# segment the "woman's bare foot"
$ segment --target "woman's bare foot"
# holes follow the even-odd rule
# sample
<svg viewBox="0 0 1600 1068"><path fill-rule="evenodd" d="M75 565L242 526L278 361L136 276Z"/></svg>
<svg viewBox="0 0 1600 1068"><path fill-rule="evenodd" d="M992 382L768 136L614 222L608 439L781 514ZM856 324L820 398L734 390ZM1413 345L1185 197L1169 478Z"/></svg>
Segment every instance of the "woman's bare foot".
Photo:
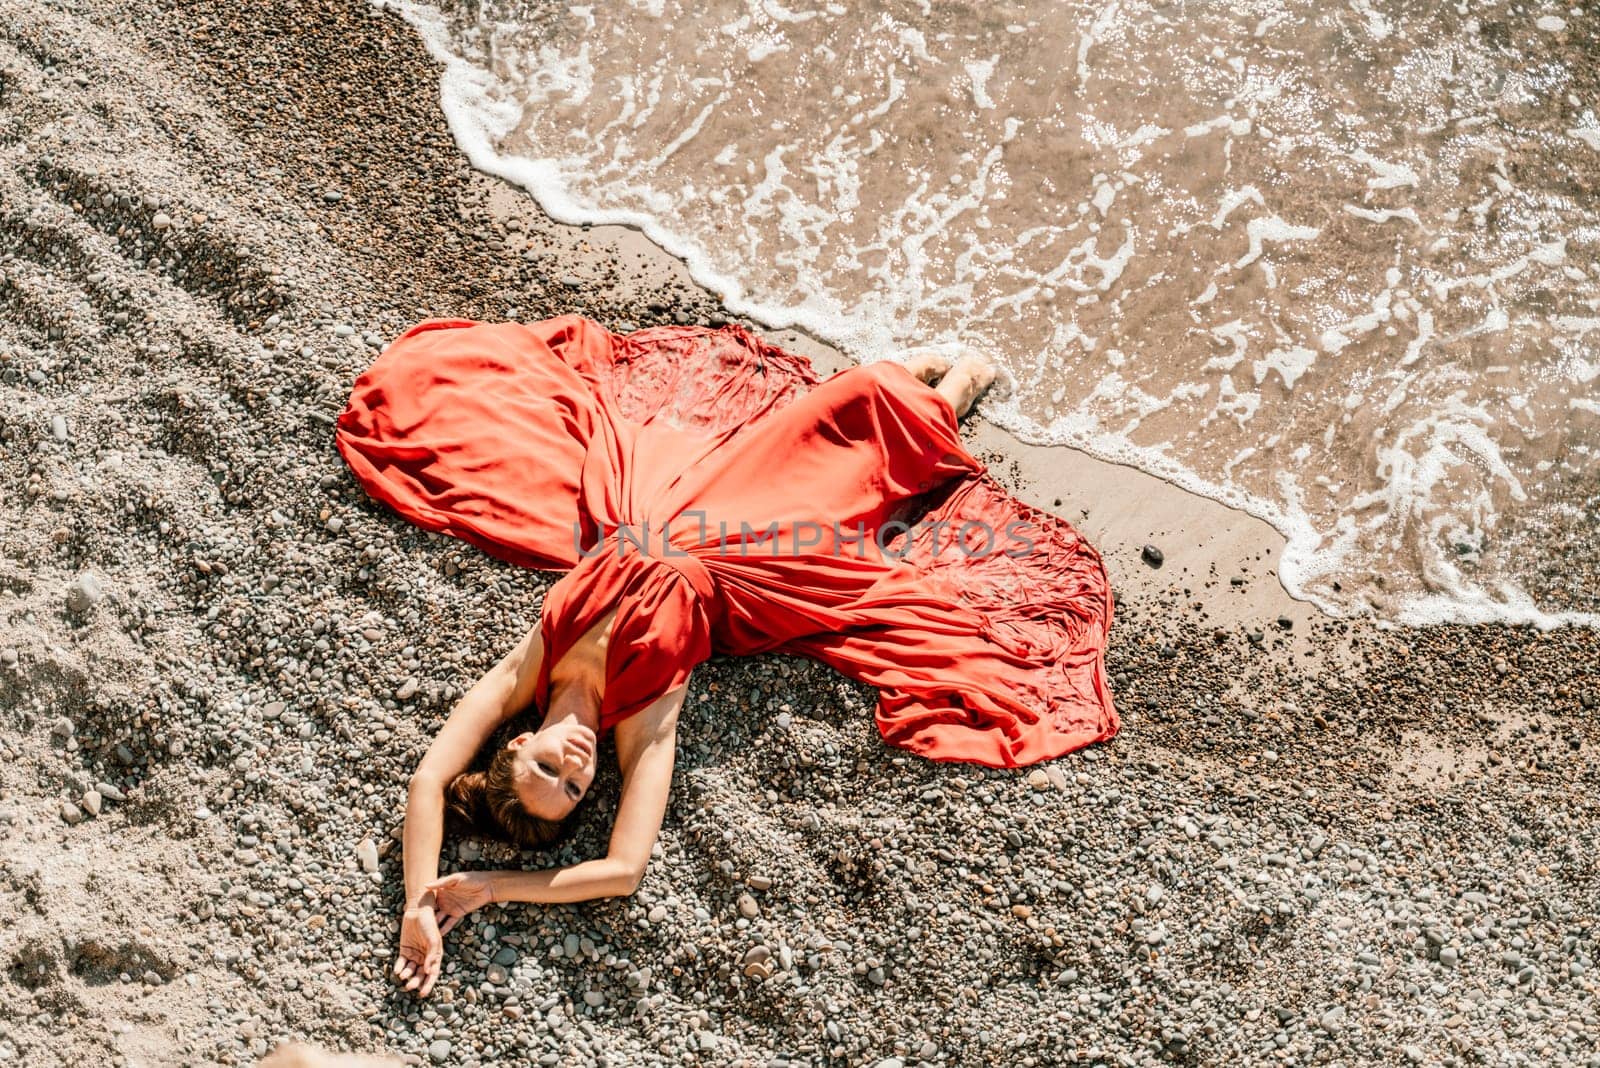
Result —
<svg viewBox="0 0 1600 1068"><path fill-rule="evenodd" d="M936 388L950 403L958 418L965 416L978 398L994 382L997 372L993 363L985 357L974 353L962 357L945 375Z"/></svg>
<svg viewBox="0 0 1600 1068"><path fill-rule="evenodd" d="M922 352L909 356L901 364L916 377L927 384L931 385L949 372L952 363L949 359L935 352Z"/></svg>

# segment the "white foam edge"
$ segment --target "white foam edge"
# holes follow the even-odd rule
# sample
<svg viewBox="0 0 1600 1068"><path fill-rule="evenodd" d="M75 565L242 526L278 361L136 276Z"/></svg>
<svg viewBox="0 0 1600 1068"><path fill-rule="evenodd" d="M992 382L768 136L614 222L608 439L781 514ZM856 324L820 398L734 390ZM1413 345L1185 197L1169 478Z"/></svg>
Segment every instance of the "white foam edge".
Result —
<svg viewBox="0 0 1600 1068"><path fill-rule="evenodd" d="M489 76L452 50L443 17L428 5L409 0L368 0L378 10L396 10L417 31L431 57L445 66L440 78L442 111L457 145L475 168L525 189L554 221L567 225L615 225L634 229L684 264L694 283L719 296L727 310L777 330L796 328L867 360L862 354L904 348L894 342L887 326L847 320L836 305L828 309L775 306L746 298L742 283L717 271L698 242L666 227L654 216L626 209L600 209L576 201L562 184L556 167L548 162L504 156L493 147L494 130L487 121L495 108L482 92ZM1073 447L1101 460L1138 469L1200 497L1234 508L1270 524L1286 541L1276 571L1285 592L1335 618L1370 615L1308 591L1308 582L1335 569L1342 551L1322 549L1323 539L1307 519L1277 504L1204 479L1157 449L1142 447L1102 431L1078 431L1062 426L1047 427L1024 415L1014 400L983 402L981 413L1020 439L1036 445ZM1521 590L1503 588L1501 601L1475 586L1444 593L1415 596L1398 603L1393 618L1373 618L1377 626L1502 623L1550 630L1566 625L1600 627L1600 613L1543 611Z"/></svg>

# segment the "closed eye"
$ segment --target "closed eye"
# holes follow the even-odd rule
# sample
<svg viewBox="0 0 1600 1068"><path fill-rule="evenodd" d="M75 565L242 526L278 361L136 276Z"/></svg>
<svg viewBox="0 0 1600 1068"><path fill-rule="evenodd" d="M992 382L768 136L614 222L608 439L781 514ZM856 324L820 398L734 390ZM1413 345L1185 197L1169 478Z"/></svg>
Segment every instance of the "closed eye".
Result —
<svg viewBox="0 0 1600 1068"><path fill-rule="evenodd" d="M558 770L552 766L542 761L538 761L537 765L540 770L553 779L559 780L560 776ZM568 781L565 786L565 792L575 800L580 798L583 792L576 782Z"/></svg>

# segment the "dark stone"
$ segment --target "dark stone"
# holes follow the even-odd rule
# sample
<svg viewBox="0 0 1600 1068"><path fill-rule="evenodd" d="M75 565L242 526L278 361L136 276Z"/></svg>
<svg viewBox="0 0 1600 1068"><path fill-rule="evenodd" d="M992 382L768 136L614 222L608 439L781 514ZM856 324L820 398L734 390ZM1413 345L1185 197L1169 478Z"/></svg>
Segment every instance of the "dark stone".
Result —
<svg viewBox="0 0 1600 1068"><path fill-rule="evenodd" d="M1159 569L1164 564L1164 554L1160 549L1152 544L1148 544L1144 546L1141 556L1144 562L1153 568Z"/></svg>

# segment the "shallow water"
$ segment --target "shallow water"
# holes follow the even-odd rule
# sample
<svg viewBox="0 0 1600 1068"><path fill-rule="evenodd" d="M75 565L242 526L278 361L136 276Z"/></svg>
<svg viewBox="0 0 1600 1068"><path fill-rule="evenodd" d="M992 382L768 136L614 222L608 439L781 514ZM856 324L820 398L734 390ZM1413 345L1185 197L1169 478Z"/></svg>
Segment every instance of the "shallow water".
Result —
<svg viewBox="0 0 1600 1068"><path fill-rule="evenodd" d="M1267 518L1290 539L1279 570L1289 590L1334 611L1413 621L1453 618L1600 623L1600 595L1589 582L1600 537L1600 19L1559 7L1351 2L867 4L655 0L571 7L492 1L404 9L447 65L442 96L455 133L476 164L525 184L558 219L640 225L743 314L812 330L868 361L924 344L972 344L996 355L1011 381L983 412L1031 441L1067 443L1138 466Z"/></svg>

